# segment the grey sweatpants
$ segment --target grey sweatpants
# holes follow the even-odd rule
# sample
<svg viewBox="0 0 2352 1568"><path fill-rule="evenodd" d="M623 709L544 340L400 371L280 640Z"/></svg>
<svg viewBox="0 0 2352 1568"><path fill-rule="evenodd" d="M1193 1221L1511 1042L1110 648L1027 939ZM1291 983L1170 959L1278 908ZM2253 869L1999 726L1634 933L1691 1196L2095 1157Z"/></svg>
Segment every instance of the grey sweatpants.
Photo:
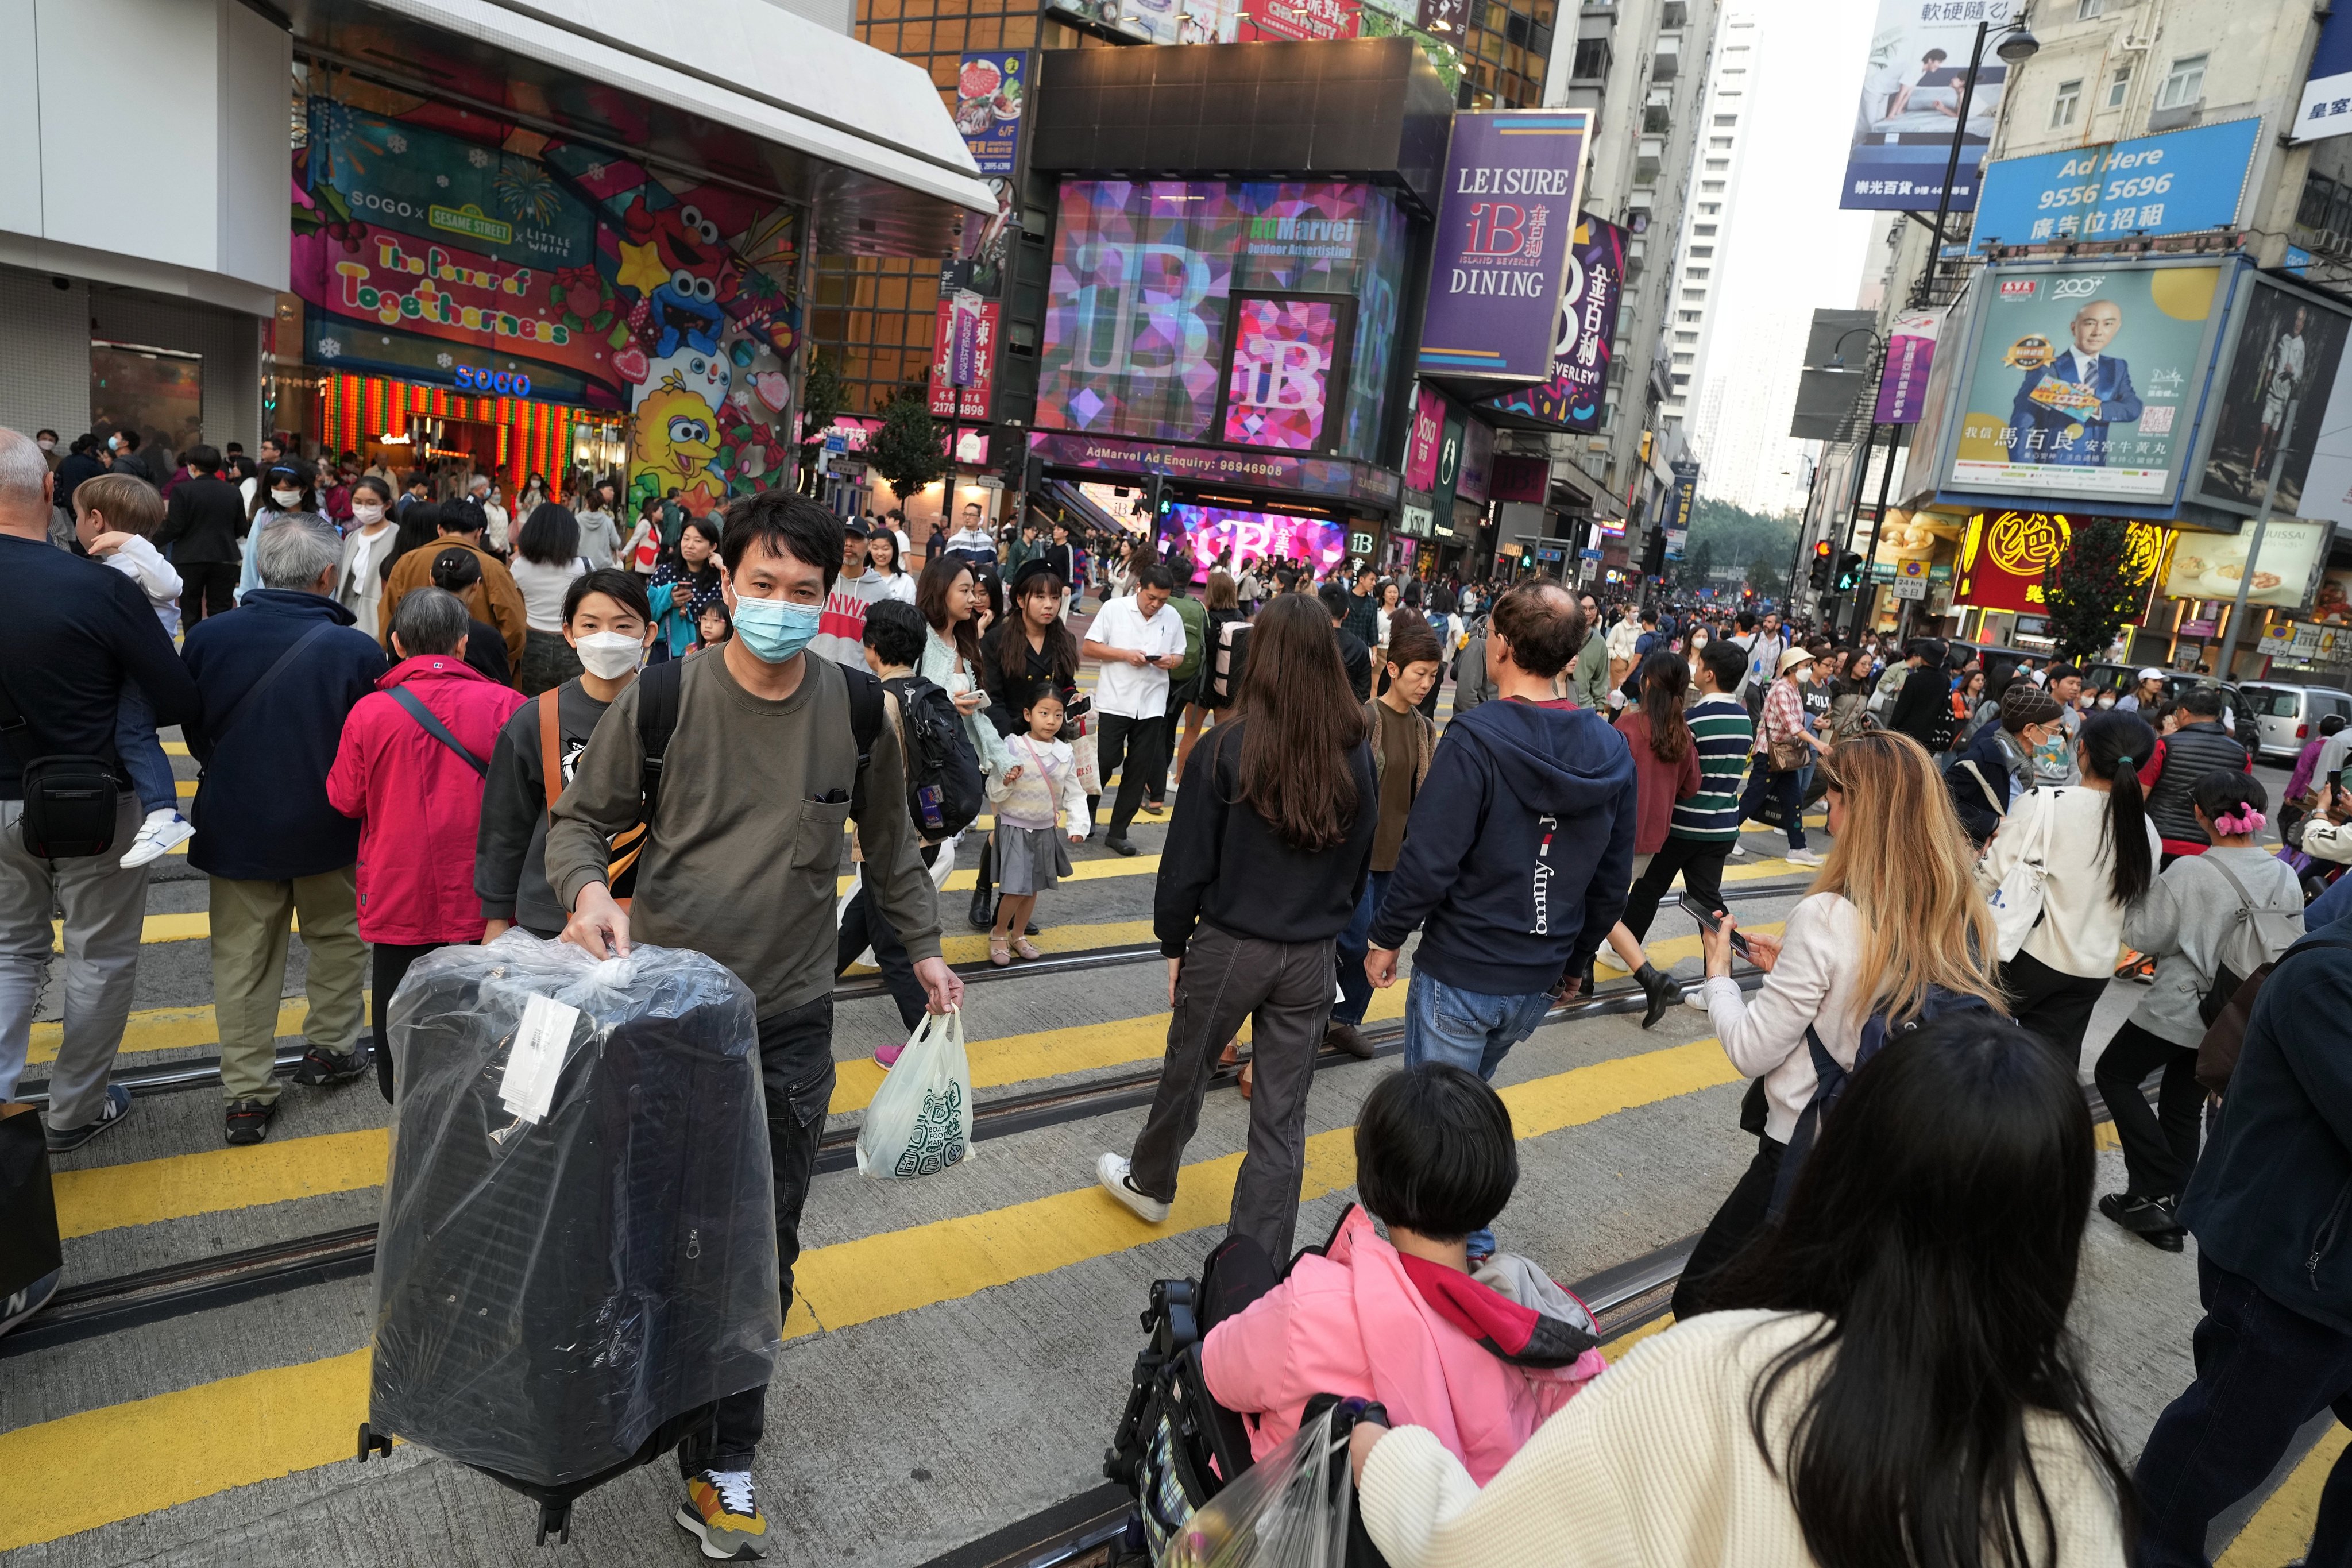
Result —
<svg viewBox="0 0 2352 1568"><path fill-rule="evenodd" d="M135 837L142 817L134 794L119 796L114 846L103 855L59 860L37 859L26 852L19 828L22 801L0 801L0 1101L12 1098L26 1065L33 1018L52 958L52 919L62 910L65 970L62 1043L49 1072L48 1124L62 1128L84 1126L98 1117L131 1004L149 876L145 868L123 871L117 863Z"/></svg>
<svg viewBox="0 0 2352 1568"><path fill-rule="evenodd" d="M1131 1155L1131 1182L1137 1190L1165 1201L1174 1199L1182 1153L1197 1126L1202 1105L1222 1049L1247 1018L1253 1025L1254 1079L1247 1145L1232 1201L1229 1234L1252 1237L1278 1263L1291 1257L1304 1167L1306 1112L1315 1060L1335 1003L1335 941L1284 943L1238 936L1203 921L1191 938L1180 972L1161 1080Z"/></svg>

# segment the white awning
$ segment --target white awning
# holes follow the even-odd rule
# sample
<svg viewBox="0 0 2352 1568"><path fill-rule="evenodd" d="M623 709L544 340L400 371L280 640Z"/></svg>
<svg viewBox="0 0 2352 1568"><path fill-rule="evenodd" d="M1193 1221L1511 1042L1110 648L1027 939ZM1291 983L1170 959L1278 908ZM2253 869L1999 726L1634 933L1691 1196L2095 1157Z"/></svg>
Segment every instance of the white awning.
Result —
<svg viewBox="0 0 2352 1568"><path fill-rule="evenodd" d="M993 215L998 208L926 71L762 0L566 0L559 6L529 0L295 0L288 8L298 51L365 76L507 114L528 127L635 153L815 206L818 249L922 256L944 254L961 212Z"/></svg>

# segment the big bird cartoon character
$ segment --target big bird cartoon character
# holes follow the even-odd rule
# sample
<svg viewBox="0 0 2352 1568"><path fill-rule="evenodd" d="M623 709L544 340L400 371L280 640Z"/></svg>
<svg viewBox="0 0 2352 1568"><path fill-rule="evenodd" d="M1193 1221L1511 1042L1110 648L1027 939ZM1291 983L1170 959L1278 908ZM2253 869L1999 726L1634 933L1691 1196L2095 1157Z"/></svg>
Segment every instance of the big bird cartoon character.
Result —
<svg viewBox="0 0 2352 1568"><path fill-rule="evenodd" d="M654 494L665 494L673 488L679 489L681 502L698 515L719 493L708 467L719 451L714 437L715 412L674 370L639 400L635 407L635 466L656 479Z"/></svg>

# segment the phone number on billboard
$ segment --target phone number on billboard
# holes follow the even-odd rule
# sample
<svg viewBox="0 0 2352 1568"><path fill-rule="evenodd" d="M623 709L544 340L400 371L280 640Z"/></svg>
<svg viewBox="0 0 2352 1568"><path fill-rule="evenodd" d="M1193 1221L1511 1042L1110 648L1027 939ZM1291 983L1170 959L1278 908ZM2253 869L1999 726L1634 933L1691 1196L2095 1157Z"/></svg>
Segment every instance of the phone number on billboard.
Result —
<svg viewBox="0 0 2352 1568"><path fill-rule="evenodd" d="M2045 190L2039 198L2039 207L2045 209L2092 204L2105 200L2111 201L2168 193L2174 176L2168 174L2128 178L2107 184L2103 196L2098 184Z"/></svg>

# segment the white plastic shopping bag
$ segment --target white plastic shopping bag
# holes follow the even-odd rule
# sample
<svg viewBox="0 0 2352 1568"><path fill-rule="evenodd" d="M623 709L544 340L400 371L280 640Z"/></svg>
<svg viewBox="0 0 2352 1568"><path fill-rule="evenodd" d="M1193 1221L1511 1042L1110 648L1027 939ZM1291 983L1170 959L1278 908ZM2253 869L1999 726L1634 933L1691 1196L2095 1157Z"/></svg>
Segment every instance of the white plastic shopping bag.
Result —
<svg viewBox="0 0 2352 1568"><path fill-rule="evenodd" d="M959 1008L945 1015L926 1014L869 1105L857 1141L858 1170L870 1177L907 1179L934 1173L970 1156L972 1133L972 1093Z"/></svg>

